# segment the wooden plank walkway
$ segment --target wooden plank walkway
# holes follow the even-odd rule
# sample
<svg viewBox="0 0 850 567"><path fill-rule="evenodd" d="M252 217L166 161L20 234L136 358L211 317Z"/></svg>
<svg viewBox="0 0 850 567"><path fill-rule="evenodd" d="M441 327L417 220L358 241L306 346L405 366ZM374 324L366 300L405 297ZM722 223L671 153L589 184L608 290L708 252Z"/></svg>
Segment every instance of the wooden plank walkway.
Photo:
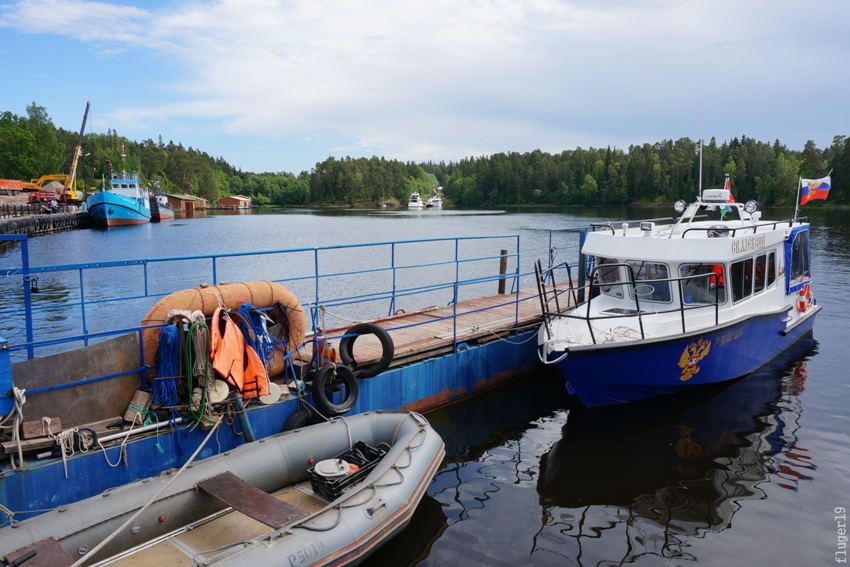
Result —
<svg viewBox="0 0 850 567"><path fill-rule="evenodd" d="M392 338L394 346L394 355L391 368L453 351L455 335L458 343L481 344L500 339L518 331L534 330L542 323L541 310L536 288L519 291L518 298L516 294L495 295L460 301L455 311L453 306L433 307L409 313L404 313L368 322L386 329ZM372 365L380 359L382 352L380 341L373 334L359 336L353 343L353 356L360 366ZM325 335L337 351L336 362L341 363L338 350L340 338L351 325L326 329ZM300 359L306 363L312 359L312 342L301 352Z"/></svg>

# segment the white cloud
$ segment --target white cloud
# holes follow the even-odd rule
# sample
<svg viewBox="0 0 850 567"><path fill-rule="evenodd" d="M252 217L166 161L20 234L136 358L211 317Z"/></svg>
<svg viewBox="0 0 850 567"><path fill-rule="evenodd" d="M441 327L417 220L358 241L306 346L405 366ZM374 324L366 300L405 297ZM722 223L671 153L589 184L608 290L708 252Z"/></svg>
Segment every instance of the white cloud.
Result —
<svg viewBox="0 0 850 567"><path fill-rule="evenodd" d="M197 147L211 135L225 149L227 136L258 137L266 147L301 142L314 151L313 164L330 154L377 155L413 160L454 159L503 151L545 150L651 142L666 138L696 137L700 113L707 113L706 133L723 139L742 134L782 138L781 117L793 106L802 113L803 98L795 86L804 70L826 73L848 54L841 23L849 8L820 0L808 3L663 0L642 3L539 0L523 2L500 0L409 2L378 0L374 2L237 0L138 3L140 7L100 2L32 0L5 6L1 26L29 34L69 36L103 59L150 66L132 76L141 95L123 104L119 96L105 102L104 115L120 129L151 129L168 139L175 132L198 136Z"/></svg>

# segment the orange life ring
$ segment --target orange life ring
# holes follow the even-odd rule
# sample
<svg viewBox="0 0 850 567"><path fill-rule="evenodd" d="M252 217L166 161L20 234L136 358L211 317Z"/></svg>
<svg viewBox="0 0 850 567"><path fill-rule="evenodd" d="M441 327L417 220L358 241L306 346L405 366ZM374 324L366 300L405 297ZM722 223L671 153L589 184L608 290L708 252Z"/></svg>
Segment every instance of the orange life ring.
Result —
<svg viewBox="0 0 850 567"><path fill-rule="evenodd" d="M303 342L306 328L306 318L300 302L292 292L278 283L267 281L228 283L215 286L204 284L198 287L179 291L162 298L150 309L140 323L145 326L165 324L169 311L174 310L200 311L209 319L220 305L219 300L227 309L235 310L247 302L258 308L265 309L281 304L285 309L288 325L281 325L277 338L286 340L290 349L294 349ZM154 359L160 331L158 327L143 330L143 345L146 365L151 366L155 363ZM283 371L285 367L284 353L277 349L268 369L269 376L274 377ZM269 313L274 320L276 309ZM288 340L285 331L288 327L289 333Z"/></svg>
<svg viewBox="0 0 850 567"><path fill-rule="evenodd" d="M799 291L798 294L797 309L802 313L806 312L810 304L812 296L810 286L809 284L805 284Z"/></svg>

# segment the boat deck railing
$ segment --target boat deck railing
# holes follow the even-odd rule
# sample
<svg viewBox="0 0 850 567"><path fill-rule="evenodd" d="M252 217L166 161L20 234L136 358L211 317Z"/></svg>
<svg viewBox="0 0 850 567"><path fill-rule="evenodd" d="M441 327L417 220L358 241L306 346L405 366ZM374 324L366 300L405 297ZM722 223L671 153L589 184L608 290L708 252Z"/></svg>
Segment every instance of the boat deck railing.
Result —
<svg viewBox="0 0 850 567"><path fill-rule="evenodd" d="M558 319L571 319L583 321L594 345L598 343L593 324L600 321L622 319L636 319L641 340L647 338L643 322L646 317L669 313L678 313L683 334L689 331L687 313L697 310L702 311L713 310L714 324L719 324L719 307L722 302L717 274L712 273L666 278L636 279L631 264L617 263L591 267L585 284L577 285L573 275L576 266L565 262L546 268L539 261L535 263L535 272L544 324L548 338L553 338L552 323ZM591 303L585 299L599 296L603 287L619 286L628 291L623 293L624 307L591 314ZM646 294L639 291L642 286L651 286L655 284L674 284L679 292L673 295L671 307L661 308L659 302L651 302L652 308L646 309L647 301L640 298ZM714 290L713 300L696 303L686 302L685 285L692 282L697 283L705 288ZM599 270L625 270L629 277L624 281L600 282Z"/></svg>

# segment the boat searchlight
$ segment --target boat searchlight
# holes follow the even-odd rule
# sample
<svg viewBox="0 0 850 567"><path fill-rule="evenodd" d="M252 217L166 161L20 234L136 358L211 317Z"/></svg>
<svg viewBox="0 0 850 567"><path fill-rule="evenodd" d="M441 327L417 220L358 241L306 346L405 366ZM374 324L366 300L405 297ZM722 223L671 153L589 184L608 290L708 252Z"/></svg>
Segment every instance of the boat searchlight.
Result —
<svg viewBox="0 0 850 567"><path fill-rule="evenodd" d="M686 209L687 205L687 203L683 200L679 200L674 203L674 211L680 215L684 213Z"/></svg>

